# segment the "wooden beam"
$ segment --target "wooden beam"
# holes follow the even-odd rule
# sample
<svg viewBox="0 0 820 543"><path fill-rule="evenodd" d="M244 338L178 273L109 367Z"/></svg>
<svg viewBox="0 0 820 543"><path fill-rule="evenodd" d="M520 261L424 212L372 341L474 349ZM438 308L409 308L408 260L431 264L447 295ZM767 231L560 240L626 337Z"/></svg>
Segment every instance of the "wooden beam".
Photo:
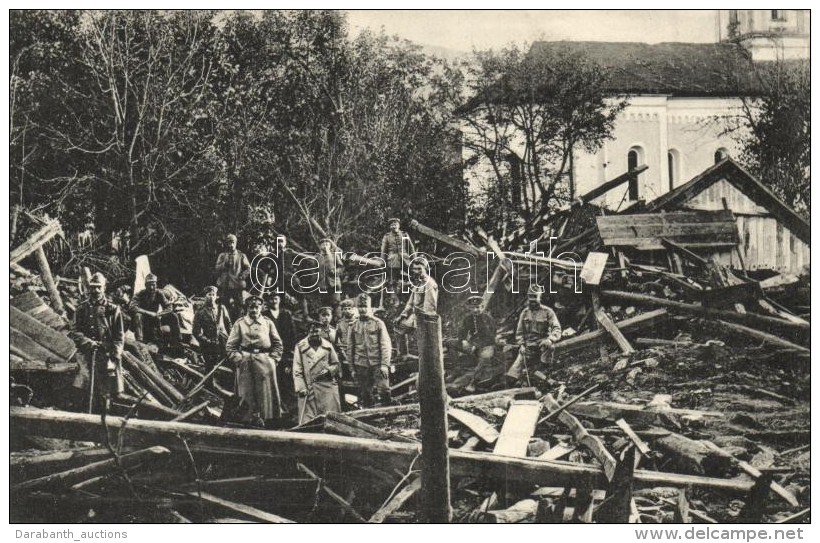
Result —
<svg viewBox="0 0 820 543"><path fill-rule="evenodd" d="M613 179L602 184L578 198L573 204L575 205L576 203L585 204L629 181L648 169L648 165L642 164Z"/></svg>
<svg viewBox="0 0 820 543"><path fill-rule="evenodd" d="M421 489L421 480L417 477L408 484L392 497L389 501L373 514L369 520L370 523L382 523L392 514L399 510L407 501Z"/></svg>
<svg viewBox="0 0 820 543"><path fill-rule="evenodd" d="M35 479L12 485L11 492L16 492L42 490L66 489L81 482L104 475L115 473L123 469L127 469L148 462L154 461L159 457L170 454L171 451L164 447L154 446L149 448L132 452L122 455L118 458L112 458Z"/></svg>
<svg viewBox="0 0 820 543"><path fill-rule="evenodd" d="M723 449L719 447L711 441L703 440L702 442L710 449L716 453L726 458L730 459L735 463L746 473L756 479L758 479L764 475L760 470L748 463L738 459ZM769 488L793 507L799 507L799 503L794 495L776 482L772 481Z"/></svg>
<svg viewBox="0 0 820 543"><path fill-rule="evenodd" d="M622 354L627 355L632 355L635 351L627 339L623 335L619 329L604 311L601 307L595 311L596 319L615 341L620 349Z"/></svg>
<svg viewBox="0 0 820 543"><path fill-rule="evenodd" d="M11 330L25 336L32 342L38 345L37 352L50 353L50 355L38 356L33 354L28 358L35 359L53 360L60 362L67 362L77 351L75 343L63 333L55 330L17 308L12 305L9 309L9 325ZM31 344L21 339L20 344L12 340L12 343L25 351Z"/></svg>
<svg viewBox="0 0 820 543"><path fill-rule="evenodd" d="M783 339L777 336L764 332L745 326L720 320L719 323L730 330L739 333L756 340L764 341L775 346L787 349L799 355L806 357L810 357L810 349Z"/></svg>
<svg viewBox="0 0 820 543"><path fill-rule="evenodd" d="M641 305L651 305L665 308L684 313L691 314L705 318L721 319L730 320L734 322L767 326L772 325L794 330L809 332L811 327L781 319L751 313L741 314L729 311L707 308L700 305L679 302L642 294L608 290L602 290L601 297L605 299L625 301Z"/></svg>
<svg viewBox="0 0 820 543"><path fill-rule="evenodd" d="M616 466L616 461L607 450L601 439L590 434L577 418L565 411L558 415L559 420L570 429L576 441L587 448L601 463L607 478L611 482L615 474ZM551 394L547 394L543 399L544 404L550 409L554 411L560 408L558 402L553 398Z"/></svg>
<svg viewBox="0 0 820 543"><path fill-rule="evenodd" d="M341 507L343 510L357 521L363 523L368 521L356 511L349 502L328 487L326 483L322 482L320 486L323 492ZM320 477L303 464L297 462L297 468L309 477L318 481L322 480Z"/></svg>
<svg viewBox="0 0 820 543"><path fill-rule="evenodd" d="M177 416L170 421L173 422L177 422L186 420L207 408L210 402L209 401L205 401L200 404Z"/></svg>
<svg viewBox="0 0 820 543"><path fill-rule="evenodd" d="M57 313L64 313L64 307L61 295L58 290L47 258L42 245L41 245L34 252L38 265L43 283L48 293L52 305Z"/></svg>
<svg viewBox="0 0 820 543"><path fill-rule="evenodd" d="M652 328L668 320L668 312L664 309L658 309L615 323L618 329L623 333L627 333L646 328ZM608 334L602 330L590 332L561 340L555 344L555 354L560 355L589 347L603 340Z"/></svg>
<svg viewBox="0 0 820 543"><path fill-rule="evenodd" d="M389 440L410 443L418 443L418 440L386 431L382 429L365 423L341 413L327 412L325 416L324 426L326 430L351 437L357 437L374 439Z"/></svg>
<svg viewBox="0 0 820 543"><path fill-rule="evenodd" d="M10 425L12 429L29 435L95 442L117 441L122 433L125 446L163 445L171 450L208 452L221 454L287 458L302 457L322 458L338 462L363 463L391 469L395 467L405 472L418 454L418 445L320 434L216 427L197 424L131 419L125 424L121 417L108 416L104 427L98 415L23 407L10 407ZM494 480L523 481L534 485L575 487L583 481L605 486L607 480L601 469L593 466L564 462L505 457L491 453L468 452L455 449L450 451L451 468L454 475ZM671 473L635 470L635 481L638 486L687 486L724 490L735 495L749 492L752 482L692 476Z"/></svg>
<svg viewBox="0 0 820 543"><path fill-rule="evenodd" d="M432 228L426 226L420 223L416 220L412 220L409 225L412 228L418 232L459 250L473 255L479 257L483 254L480 250L472 245L442 233Z"/></svg>
<svg viewBox="0 0 820 543"><path fill-rule="evenodd" d="M448 410L448 417L453 419L459 422L485 443L492 445L498 440L499 433L494 426L490 424L482 418L478 416L463 410L451 406Z"/></svg>
<svg viewBox="0 0 820 543"><path fill-rule="evenodd" d="M267 523L281 524L282 523L293 523L295 522L278 515L261 510L251 506L227 500L205 492L190 491L187 495L197 498L235 513L239 513L256 521Z"/></svg>
<svg viewBox="0 0 820 543"><path fill-rule="evenodd" d="M9 258L11 264L15 264L29 255L42 246L55 236L63 234L61 226L59 222L55 220L47 224L35 233L19 246L10 253Z"/></svg>

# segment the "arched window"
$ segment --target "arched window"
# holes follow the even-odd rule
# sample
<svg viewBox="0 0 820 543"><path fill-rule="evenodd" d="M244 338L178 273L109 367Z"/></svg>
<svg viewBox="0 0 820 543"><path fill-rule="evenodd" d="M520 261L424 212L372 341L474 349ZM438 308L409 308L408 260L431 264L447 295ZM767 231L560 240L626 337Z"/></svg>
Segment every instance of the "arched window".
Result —
<svg viewBox="0 0 820 543"><path fill-rule="evenodd" d="M627 169L630 171L636 168L643 163L643 150L641 147L635 146L628 151L627 160ZM639 185L640 176L637 176L629 180L628 193L628 198L630 201L634 201L638 200L640 196Z"/></svg>
<svg viewBox="0 0 820 543"><path fill-rule="evenodd" d="M722 147L722 148L717 149L714 154L714 161L716 164L725 159L729 157L729 154L727 149Z"/></svg>
<svg viewBox="0 0 820 543"><path fill-rule="evenodd" d="M680 182L681 173L680 170L681 166L680 153L677 149L670 149L667 154L668 162L668 169L669 191L673 190L676 184Z"/></svg>

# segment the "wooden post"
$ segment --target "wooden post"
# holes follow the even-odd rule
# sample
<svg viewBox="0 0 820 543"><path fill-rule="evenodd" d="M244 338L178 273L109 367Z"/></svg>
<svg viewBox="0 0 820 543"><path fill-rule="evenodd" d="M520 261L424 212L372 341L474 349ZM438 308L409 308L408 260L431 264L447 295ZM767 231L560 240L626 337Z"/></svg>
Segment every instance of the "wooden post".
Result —
<svg viewBox="0 0 820 543"><path fill-rule="evenodd" d="M419 354L419 404L421 423L422 457L421 487L422 521L430 523L446 523L451 521L449 466L447 430L446 396L444 381L441 322L438 315L433 316L417 315L417 339Z"/></svg>
<svg viewBox="0 0 820 543"><path fill-rule="evenodd" d="M53 307L59 313L64 313L64 308L63 303L55 282L46 256L42 245L36 249L35 254L43 282L46 288Z"/></svg>

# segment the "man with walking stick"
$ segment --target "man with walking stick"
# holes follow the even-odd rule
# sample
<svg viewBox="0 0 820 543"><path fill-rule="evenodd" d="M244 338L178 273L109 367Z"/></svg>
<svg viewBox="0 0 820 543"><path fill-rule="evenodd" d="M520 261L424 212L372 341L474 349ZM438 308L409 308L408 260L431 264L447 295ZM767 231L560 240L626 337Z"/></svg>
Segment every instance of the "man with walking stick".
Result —
<svg viewBox="0 0 820 543"><path fill-rule="evenodd" d="M80 304L76 312L74 328L69 335L79 348L89 359L89 412L102 412L106 410L111 399L123 391L123 380L121 362L124 343L124 328L122 315L119 307L107 300L105 294L106 278L99 272L92 275L88 285L89 289L89 298Z"/></svg>

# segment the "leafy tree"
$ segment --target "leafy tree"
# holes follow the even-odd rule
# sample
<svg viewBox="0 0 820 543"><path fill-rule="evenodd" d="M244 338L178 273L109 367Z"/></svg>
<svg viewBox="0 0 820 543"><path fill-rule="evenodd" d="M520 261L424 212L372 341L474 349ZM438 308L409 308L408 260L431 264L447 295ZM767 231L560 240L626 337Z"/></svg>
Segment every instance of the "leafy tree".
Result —
<svg viewBox="0 0 820 543"><path fill-rule="evenodd" d="M791 61L780 60L754 64L754 75L762 91L759 97L743 97L740 116L729 118L729 131L734 134L742 152L740 159L745 166L788 204L808 216L810 212L810 174L811 112L810 69L808 61Z"/></svg>
<svg viewBox="0 0 820 543"><path fill-rule="evenodd" d="M513 225L520 221L528 222L574 197L574 180L571 176L573 153L580 151L594 152L610 137L617 115L627 105L625 100L609 100L604 92L608 75L581 54L558 48L525 52L513 46L499 51L474 52L472 60L467 66L471 99L461 110L461 118L466 130L465 145L470 154L466 158L469 174L481 178L488 176L492 179L484 188L478 205L474 210L474 219L493 230Z"/></svg>

